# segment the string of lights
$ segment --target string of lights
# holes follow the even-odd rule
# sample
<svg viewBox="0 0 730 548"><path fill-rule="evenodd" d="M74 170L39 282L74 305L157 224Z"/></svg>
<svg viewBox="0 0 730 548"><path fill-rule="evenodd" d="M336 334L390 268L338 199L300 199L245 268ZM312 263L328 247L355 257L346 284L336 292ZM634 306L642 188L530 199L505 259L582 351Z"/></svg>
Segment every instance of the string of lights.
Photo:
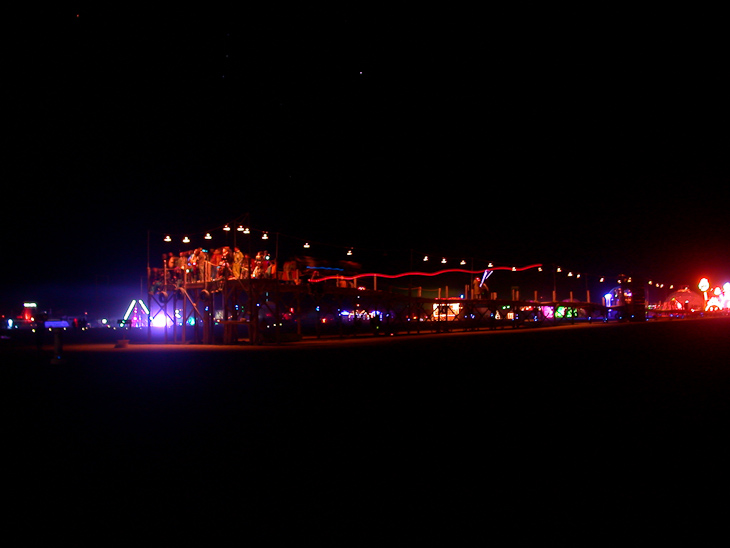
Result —
<svg viewBox="0 0 730 548"><path fill-rule="evenodd" d="M485 270L474 269L474 264L484 264L488 270L501 270L522 271L530 269L549 273L566 278L581 279L598 283L619 284L632 283L632 277L620 275L596 274L555 265L534 264L527 267L505 266L495 267L493 261L480 257L459 257L433 254L409 249L378 248L337 244L289 234L252 227L249 222L249 215L245 214L229 222L201 232L175 233L164 232L162 239L167 245L176 241L186 244L203 241L210 242L214 239L214 234L218 232L239 234L264 241L275 239L277 248L280 240L295 242L297 246L311 254L318 248L325 248L341 250L345 257L355 257L358 251L408 255L412 265L415 259L425 263L437 263L441 265L457 265L461 267L472 266L469 271L456 268L446 269L427 275L433 275L449 271L458 272L480 273ZM659 289L673 290L688 285L658 281L653 277L648 279L647 285ZM355 278L377 275L387 277L392 275L363 274Z"/></svg>

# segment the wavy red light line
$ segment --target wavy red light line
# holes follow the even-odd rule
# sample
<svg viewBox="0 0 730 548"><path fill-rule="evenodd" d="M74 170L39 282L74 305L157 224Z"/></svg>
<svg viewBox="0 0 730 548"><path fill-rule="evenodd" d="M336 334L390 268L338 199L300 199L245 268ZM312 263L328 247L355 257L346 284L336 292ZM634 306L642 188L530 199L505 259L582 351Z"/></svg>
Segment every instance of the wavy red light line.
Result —
<svg viewBox="0 0 730 548"><path fill-rule="evenodd" d="M483 274L484 270L448 269L430 273L420 272L409 272L391 275L379 273L370 273L360 274L353 276L330 276L309 280L312 282L321 282L329 280L354 280L367 277L377 277L389 279L399 278L409 276L425 276L432 277L447 273ZM543 264L535 264L522 267L493 267L485 270L493 271L498 270L523 271L541 267Z"/></svg>

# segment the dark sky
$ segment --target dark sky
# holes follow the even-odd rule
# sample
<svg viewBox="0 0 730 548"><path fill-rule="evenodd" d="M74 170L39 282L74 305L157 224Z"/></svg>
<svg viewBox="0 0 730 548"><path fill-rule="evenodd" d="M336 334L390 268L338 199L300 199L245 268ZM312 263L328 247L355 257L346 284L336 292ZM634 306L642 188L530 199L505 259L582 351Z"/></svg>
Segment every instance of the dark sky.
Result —
<svg viewBox="0 0 730 548"><path fill-rule="evenodd" d="M335 9L302 6L271 9L183 9L70 6L6 17L5 88L11 90L6 108L2 235L6 264L0 276L4 304L22 299L42 284L69 288L85 281L135 285L146 270L148 229L151 233L153 262L158 258L164 233L199 235L249 212L252 227L325 244L322 255L350 247L360 250L366 272L405 265L411 250L436 256L484 258L502 264L546 263L599 274L637 273L685 284L701 273L730 277L727 153L728 101L726 39L715 13L534 12L522 6L511 11ZM300 240L281 236L281 253L299 250Z"/></svg>

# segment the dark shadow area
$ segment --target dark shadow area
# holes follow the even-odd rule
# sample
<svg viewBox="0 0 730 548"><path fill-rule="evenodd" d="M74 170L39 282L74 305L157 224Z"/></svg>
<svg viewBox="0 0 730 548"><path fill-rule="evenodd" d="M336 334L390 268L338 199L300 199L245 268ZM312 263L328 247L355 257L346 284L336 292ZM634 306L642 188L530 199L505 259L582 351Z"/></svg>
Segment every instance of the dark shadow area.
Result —
<svg viewBox="0 0 730 548"><path fill-rule="evenodd" d="M196 533L212 541L234 534L242 540L262 531L272 543L284 535L349 545L411 542L423 538L449 542L458 537L498 540L549 539L564 543L627 538L649 540L686 533L699 539L720 510L712 502L723 489L730 386L728 318L428 337L394 338L366 344L318 344L276 348L114 350L107 344L94 351L67 351L63 365L50 365L48 353L3 348L2 368L6 496L15 526L40 525L79 540L92 540L97 529L157 539L191 538Z"/></svg>

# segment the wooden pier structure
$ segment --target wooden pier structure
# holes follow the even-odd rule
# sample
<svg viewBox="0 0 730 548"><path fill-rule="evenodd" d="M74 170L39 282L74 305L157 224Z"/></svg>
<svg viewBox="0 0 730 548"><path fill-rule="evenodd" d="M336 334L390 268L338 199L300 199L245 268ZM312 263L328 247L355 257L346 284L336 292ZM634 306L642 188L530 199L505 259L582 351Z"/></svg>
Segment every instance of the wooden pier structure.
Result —
<svg viewBox="0 0 730 548"><path fill-rule="evenodd" d="M239 344L280 343L314 337L353 337L406 334L549 326L577 322L608 321L610 315L621 311L595 303L574 301L548 302L519 299L478 298L472 299L423 297L414 289L404 292L356 287L343 281L306 282L284 279L281 272L274 278L219 279L204 282L194 281L150 285L148 334L151 339L153 326L163 327L165 343Z"/></svg>

